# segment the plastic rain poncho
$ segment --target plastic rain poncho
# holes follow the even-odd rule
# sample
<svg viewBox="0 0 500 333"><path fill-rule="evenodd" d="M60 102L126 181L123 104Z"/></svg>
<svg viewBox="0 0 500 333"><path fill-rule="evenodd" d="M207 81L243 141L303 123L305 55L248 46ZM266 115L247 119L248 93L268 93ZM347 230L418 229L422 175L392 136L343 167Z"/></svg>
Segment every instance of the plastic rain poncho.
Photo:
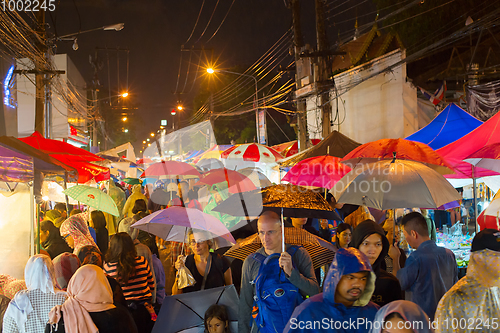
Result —
<svg viewBox="0 0 500 333"><path fill-rule="evenodd" d="M238 223L241 219L241 217L236 217L218 212L212 210L214 209L219 203L227 199L230 195L227 187L220 184L216 184L211 187L209 194L210 198L207 205L204 209L203 212L211 215L215 217L221 221L228 229L232 227Z"/></svg>
<svg viewBox="0 0 500 333"><path fill-rule="evenodd" d="M123 208L122 213L123 217L133 217L134 215L132 211L133 208L136 200L141 199L143 199L147 204L148 200L141 190L141 184L137 184L132 187L132 193L128 198Z"/></svg>
<svg viewBox="0 0 500 333"><path fill-rule="evenodd" d="M119 211L121 215L121 213L125 204L126 200L125 192L123 190L116 186L114 182L110 180L109 185L108 195L112 198L115 203ZM106 220L106 226L108 230L108 233L110 236L117 233L117 226L119 221L121 220L122 216L117 217L107 213L103 212L105 216Z"/></svg>
<svg viewBox="0 0 500 333"><path fill-rule="evenodd" d="M466 276L461 279L443 296L438 305L435 316L436 332L500 332L500 252L486 249L471 253L471 254Z"/></svg>

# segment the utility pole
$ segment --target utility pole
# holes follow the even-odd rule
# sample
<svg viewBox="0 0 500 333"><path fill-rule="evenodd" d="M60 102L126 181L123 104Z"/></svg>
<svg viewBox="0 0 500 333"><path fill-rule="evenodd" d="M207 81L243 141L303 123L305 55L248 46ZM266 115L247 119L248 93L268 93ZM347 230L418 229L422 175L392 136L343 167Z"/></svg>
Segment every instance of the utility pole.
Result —
<svg viewBox="0 0 500 333"><path fill-rule="evenodd" d="M331 124L331 106L329 100L330 99L329 92L330 91L329 74L331 71L331 57L328 55L318 56L318 72L316 77L317 87L317 92L320 96L320 101L322 116L322 135L324 139L330 134ZM329 51L329 43L326 34L324 14L324 0L315 0L316 7L316 21L317 43L317 50L320 54Z"/></svg>
<svg viewBox="0 0 500 333"><path fill-rule="evenodd" d="M36 96L35 97L35 131L38 131L44 138L46 134L45 127L45 77L44 70L46 70L45 66L42 59L35 57L34 61L35 71ZM45 11L40 10L36 12L36 21L38 26L37 32L41 41L45 40ZM45 60L46 46L39 41L38 46L40 50Z"/></svg>
<svg viewBox="0 0 500 333"><path fill-rule="evenodd" d="M296 71L296 91L302 87L301 81L299 77L299 73L302 72L302 68L303 62L300 57L301 48L303 47L303 41L301 33L300 16L300 0L291 0L291 6L293 19L294 37L294 47ZM305 100L301 99L297 101L297 115L298 137L298 145L299 151L306 149L307 135L306 110L306 104Z"/></svg>

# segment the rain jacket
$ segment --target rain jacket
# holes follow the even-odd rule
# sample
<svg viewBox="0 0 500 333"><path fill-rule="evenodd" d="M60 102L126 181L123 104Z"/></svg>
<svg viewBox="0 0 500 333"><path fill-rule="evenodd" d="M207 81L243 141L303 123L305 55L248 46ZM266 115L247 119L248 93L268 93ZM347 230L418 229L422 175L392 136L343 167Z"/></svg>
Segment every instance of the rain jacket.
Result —
<svg viewBox="0 0 500 333"><path fill-rule="evenodd" d="M381 268L389 249L389 242L385 236L385 233L382 227L378 224L370 220L365 220L356 227L353 232L351 245L358 249L366 238L373 234L379 234L382 239L383 248L380 254L372 266L374 272L376 276L375 287L371 300L373 302L380 306L383 306L395 300L399 300L403 299L403 295L399 281L393 274L388 273Z"/></svg>
<svg viewBox="0 0 500 333"><path fill-rule="evenodd" d="M381 333L384 327L390 328L383 324L384 321L387 316L393 313L397 313L408 323L404 323L412 328L415 333L432 333L434 331L427 315L418 305L412 302L403 300L398 300L384 306L378 311L375 317L374 323L369 333Z"/></svg>
<svg viewBox="0 0 500 333"><path fill-rule="evenodd" d="M217 191L222 201L226 200L229 196L229 194L227 186L222 186L219 184L214 184L209 192L210 199L207 205L203 210L203 212L211 215L215 217L221 221L228 229L232 227L238 223L241 219L241 217L235 217L227 214L223 214L212 210L218 205L213 191Z"/></svg>
<svg viewBox="0 0 500 333"><path fill-rule="evenodd" d="M471 253L471 254L466 276L459 280L441 299L435 314L435 323L437 327L436 332L500 332L500 299L500 253L487 249ZM460 327L460 320L466 321L467 325ZM473 324L469 328L469 323Z"/></svg>
<svg viewBox="0 0 500 333"><path fill-rule="evenodd" d="M123 208L122 213L123 217L133 217L134 213L132 211L133 208L136 200L141 199L143 199L147 204L148 200L144 194L142 194L141 189L141 184L137 184L132 187L132 193L128 198Z"/></svg>
<svg viewBox="0 0 500 333"><path fill-rule="evenodd" d="M370 327L368 322L372 322L379 307L370 300L375 287L375 276L370 265L368 258L358 250L353 248L342 249L337 251L324 283L324 292L309 298L296 308L284 332L329 332L356 333L367 332ZM335 302L335 294L337 286L342 276L348 274L356 273L369 270L370 274L363 292L358 300L350 307Z"/></svg>
<svg viewBox="0 0 500 333"><path fill-rule="evenodd" d="M109 186L108 195L112 198L115 203L117 207L119 212L121 213L125 204L126 200L125 192L116 186L114 182L110 179ZM121 220L122 216L118 217L112 215L107 213L103 212L106 220L106 227L110 236L117 233L118 222Z"/></svg>

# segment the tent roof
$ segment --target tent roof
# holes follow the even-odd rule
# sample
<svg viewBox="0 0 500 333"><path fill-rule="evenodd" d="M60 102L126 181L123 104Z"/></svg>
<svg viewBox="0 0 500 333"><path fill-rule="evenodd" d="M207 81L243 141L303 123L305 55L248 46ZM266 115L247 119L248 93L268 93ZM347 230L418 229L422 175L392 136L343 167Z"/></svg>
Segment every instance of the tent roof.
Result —
<svg viewBox="0 0 500 333"><path fill-rule="evenodd" d="M0 144L0 180L7 182L25 182L30 181L34 179L34 166L32 157L12 149L6 145Z"/></svg>
<svg viewBox="0 0 500 333"><path fill-rule="evenodd" d="M9 136L0 136L0 143L23 154L33 157L34 167L38 170L47 173L64 173L64 171L75 172L75 169L55 159L44 153L21 141L16 138Z"/></svg>
<svg viewBox="0 0 500 333"><path fill-rule="evenodd" d="M351 151L357 147L362 145L335 130L326 137L326 138L316 145L304 151L294 155L291 157L283 160L279 162L282 167L286 167L295 165L298 162L307 158L319 156L328 155L337 157L342 158Z"/></svg>
<svg viewBox="0 0 500 333"><path fill-rule="evenodd" d="M407 137L406 139L427 144L432 148L436 150L441 148L459 139L472 131L481 125L483 122L474 117L452 102L442 111L427 125L418 131Z"/></svg>
<svg viewBox="0 0 500 333"><path fill-rule="evenodd" d="M456 174L445 176L448 178L472 178L472 165L461 160L487 145L500 142L500 111L498 113L478 127L474 130L455 141L445 146L437 151L446 161L454 167ZM498 174L490 170L479 168L474 168L474 178L494 175Z"/></svg>

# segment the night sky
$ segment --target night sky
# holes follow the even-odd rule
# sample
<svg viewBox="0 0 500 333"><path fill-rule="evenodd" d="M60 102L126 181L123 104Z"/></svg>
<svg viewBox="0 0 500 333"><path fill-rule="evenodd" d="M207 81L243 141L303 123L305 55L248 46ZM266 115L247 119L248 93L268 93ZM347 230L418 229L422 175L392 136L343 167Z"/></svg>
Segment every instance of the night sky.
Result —
<svg viewBox="0 0 500 333"><path fill-rule="evenodd" d="M52 30L59 36L117 23L126 23L122 31L99 31L82 34L78 37L79 50L73 52L71 42L59 42L57 52L69 54L88 84L92 80L93 70L89 62L89 55L94 54L96 48L128 48L130 52L129 79L129 91L147 125L136 136L142 142L149 132L158 128L161 121L177 103L175 92L181 54L180 47L213 48L214 57L223 68L248 68L261 56L291 27L292 17L283 0L236 0L217 34L207 43L223 19L233 0L145 0L137 1L62 0L57 4L56 11L46 18ZM302 0L302 27L304 42L315 46L314 0ZM106 62L99 72L100 81L105 89L110 88L113 95L118 93L117 61L116 52L110 52L109 74L111 79L108 84L108 69ZM375 8L371 2L352 0L341 10L349 9L337 21L353 18L356 12L352 6L361 3L358 13ZM119 53L120 91L126 88L126 53ZM184 103L189 106L197 90L195 85L190 94L181 96ZM187 67L184 62L179 85L183 89ZM186 43L196 22L203 2L204 7L191 39ZM204 35L200 36L207 25L217 2L218 6ZM330 27L330 41L336 38L335 27ZM354 25L354 19L343 25L351 29ZM189 79L186 91L190 90L192 84ZM105 61L105 52L100 51L100 55ZM188 59L189 52L185 52L184 59ZM191 72L196 68L192 65Z"/></svg>

